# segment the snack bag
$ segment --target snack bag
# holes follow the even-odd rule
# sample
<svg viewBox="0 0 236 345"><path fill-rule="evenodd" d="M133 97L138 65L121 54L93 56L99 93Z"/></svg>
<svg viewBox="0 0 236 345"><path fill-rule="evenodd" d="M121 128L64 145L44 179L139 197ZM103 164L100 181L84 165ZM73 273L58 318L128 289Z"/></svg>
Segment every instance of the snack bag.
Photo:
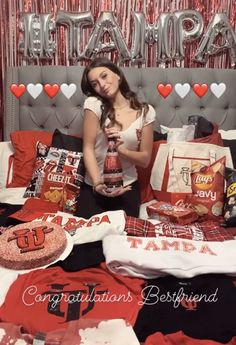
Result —
<svg viewBox="0 0 236 345"><path fill-rule="evenodd" d="M224 218L226 226L235 226L236 224L236 169L226 168L225 170L226 188L226 192L224 208Z"/></svg>
<svg viewBox="0 0 236 345"><path fill-rule="evenodd" d="M73 184L71 184L67 183L69 184L65 184L63 191L63 212L65 212L73 214L76 212L76 207L78 199L78 187Z"/></svg>
<svg viewBox="0 0 236 345"><path fill-rule="evenodd" d="M225 161L225 157L222 157L211 165L209 166L203 166L195 161L192 164L191 180L192 188L192 194L189 198L192 205L198 214L199 216L203 216L207 219L214 219L222 215L223 210L224 198L224 183Z"/></svg>
<svg viewBox="0 0 236 345"><path fill-rule="evenodd" d="M75 185L75 177L71 174L62 173L56 172L50 172L45 174L44 182L43 183L40 198L58 204L60 210L69 213L74 213L76 210L76 205L80 191L80 186Z"/></svg>

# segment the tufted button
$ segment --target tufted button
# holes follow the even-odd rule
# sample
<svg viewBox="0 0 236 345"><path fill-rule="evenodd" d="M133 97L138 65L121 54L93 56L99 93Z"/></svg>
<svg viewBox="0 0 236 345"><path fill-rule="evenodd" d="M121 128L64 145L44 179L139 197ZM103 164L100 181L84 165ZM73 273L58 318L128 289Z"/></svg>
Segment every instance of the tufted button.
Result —
<svg viewBox="0 0 236 345"><path fill-rule="evenodd" d="M31 102L30 104L28 104L29 107L33 107L32 106Z"/></svg>
<svg viewBox="0 0 236 345"><path fill-rule="evenodd" d="M40 127L38 128L44 129L44 125L42 124L38 126Z"/></svg>
<svg viewBox="0 0 236 345"><path fill-rule="evenodd" d="M56 107L56 103L55 105L53 102L52 107Z"/></svg>
<svg viewBox="0 0 236 345"><path fill-rule="evenodd" d="M142 86L140 85L137 87L140 89L142 89Z"/></svg>
<svg viewBox="0 0 236 345"><path fill-rule="evenodd" d="M69 125L65 125L64 127L65 129L69 129Z"/></svg>
<svg viewBox="0 0 236 345"><path fill-rule="evenodd" d="M228 104L227 106L224 107L224 110L228 110L229 108Z"/></svg>
<svg viewBox="0 0 236 345"><path fill-rule="evenodd" d="M204 106L200 106L200 110L204 110L206 108Z"/></svg>
<svg viewBox="0 0 236 345"><path fill-rule="evenodd" d="M175 106L175 108L177 111L180 107L179 106Z"/></svg>

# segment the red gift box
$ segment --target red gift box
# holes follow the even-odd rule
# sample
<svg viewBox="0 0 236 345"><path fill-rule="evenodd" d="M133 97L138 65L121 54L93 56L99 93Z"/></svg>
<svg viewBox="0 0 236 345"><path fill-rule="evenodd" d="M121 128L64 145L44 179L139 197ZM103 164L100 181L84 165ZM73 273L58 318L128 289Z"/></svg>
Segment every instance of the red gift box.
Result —
<svg viewBox="0 0 236 345"><path fill-rule="evenodd" d="M197 220L198 219L198 215L197 214L193 209L189 208L185 208L180 206L172 205L169 203L162 201L158 202L155 202L147 206L147 213L150 218L159 219L157 220L177 223L183 225L189 224Z"/></svg>

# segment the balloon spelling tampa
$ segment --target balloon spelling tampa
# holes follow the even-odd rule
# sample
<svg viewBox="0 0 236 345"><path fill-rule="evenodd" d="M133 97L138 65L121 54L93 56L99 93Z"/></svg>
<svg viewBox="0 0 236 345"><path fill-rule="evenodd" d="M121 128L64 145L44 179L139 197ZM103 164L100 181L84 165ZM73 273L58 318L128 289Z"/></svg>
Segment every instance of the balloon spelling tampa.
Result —
<svg viewBox="0 0 236 345"><path fill-rule="evenodd" d="M133 12L133 26L131 47L129 48L126 43L124 37L113 13L107 11L101 12L95 24L93 18L91 11L75 13L75 12L58 11L55 20L52 13L44 13L38 15L34 13L21 13L20 20L20 27L21 35L19 45L19 50L23 54L24 58L31 59L37 58L42 59L51 59L56 51L56 44L55 37L56 27L65 26L68 32L67 36L68 58L74 60L90 59L95 55L102 52L108 52L114 50L118 50L120 61L144 62L146 45L152 45L156 44L156 60L163 66L171 60L176 60L178 66L184 58L184 46L186 42L191 42L201 37L194 59L194 61L205 64L209 57L218 54L227 49L229 50L232 68L236 63L236 35L225 13L218 13L213 16L204 34L204 23L202 15L198 12L194 10L181 10L171 13L161 13L156 23L151 24L146 21L144 13L140 12ZM92 29L91 34L85 47L82 47L82 36L84 27ZM216 39L219 34L223 37L222 44L216 44Z"/></svg>

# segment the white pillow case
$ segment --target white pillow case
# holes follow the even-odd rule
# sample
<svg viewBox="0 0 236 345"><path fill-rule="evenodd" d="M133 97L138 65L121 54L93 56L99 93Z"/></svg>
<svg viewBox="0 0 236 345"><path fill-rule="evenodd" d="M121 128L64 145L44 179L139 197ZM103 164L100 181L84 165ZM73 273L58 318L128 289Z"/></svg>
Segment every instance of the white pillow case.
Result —
<svg viewBox="0 0 236 345"><path fill-rule="evenodd" d="M220 130L218 130L221 135L222 139L230 140L235 139L236 139L236 129L228 130L218 129ZM166 134L164 133L168 133L171 129L173 131L179 128L172 128L161 125L160 128L161 126L161 133Z"/></svg>
<svg viewBox="0 0 236 345"><path fill-rule="evenodd" d="M220 128L219 132L221 135L222 139L230 140L235 139L236 139L236 129L228 130L221 130Z"/></svg>
<svg viewBox="0 0 236 345"><path fill-rule="evenodd" d="M10 141L5 141L7 142L2 141L4 142L0 142L0 188L6 187L8 170L9 166L9 160L10 156L14 153L14 149ZM10 170L9 180L11 181L12 170L11 172Z"/></svg>

